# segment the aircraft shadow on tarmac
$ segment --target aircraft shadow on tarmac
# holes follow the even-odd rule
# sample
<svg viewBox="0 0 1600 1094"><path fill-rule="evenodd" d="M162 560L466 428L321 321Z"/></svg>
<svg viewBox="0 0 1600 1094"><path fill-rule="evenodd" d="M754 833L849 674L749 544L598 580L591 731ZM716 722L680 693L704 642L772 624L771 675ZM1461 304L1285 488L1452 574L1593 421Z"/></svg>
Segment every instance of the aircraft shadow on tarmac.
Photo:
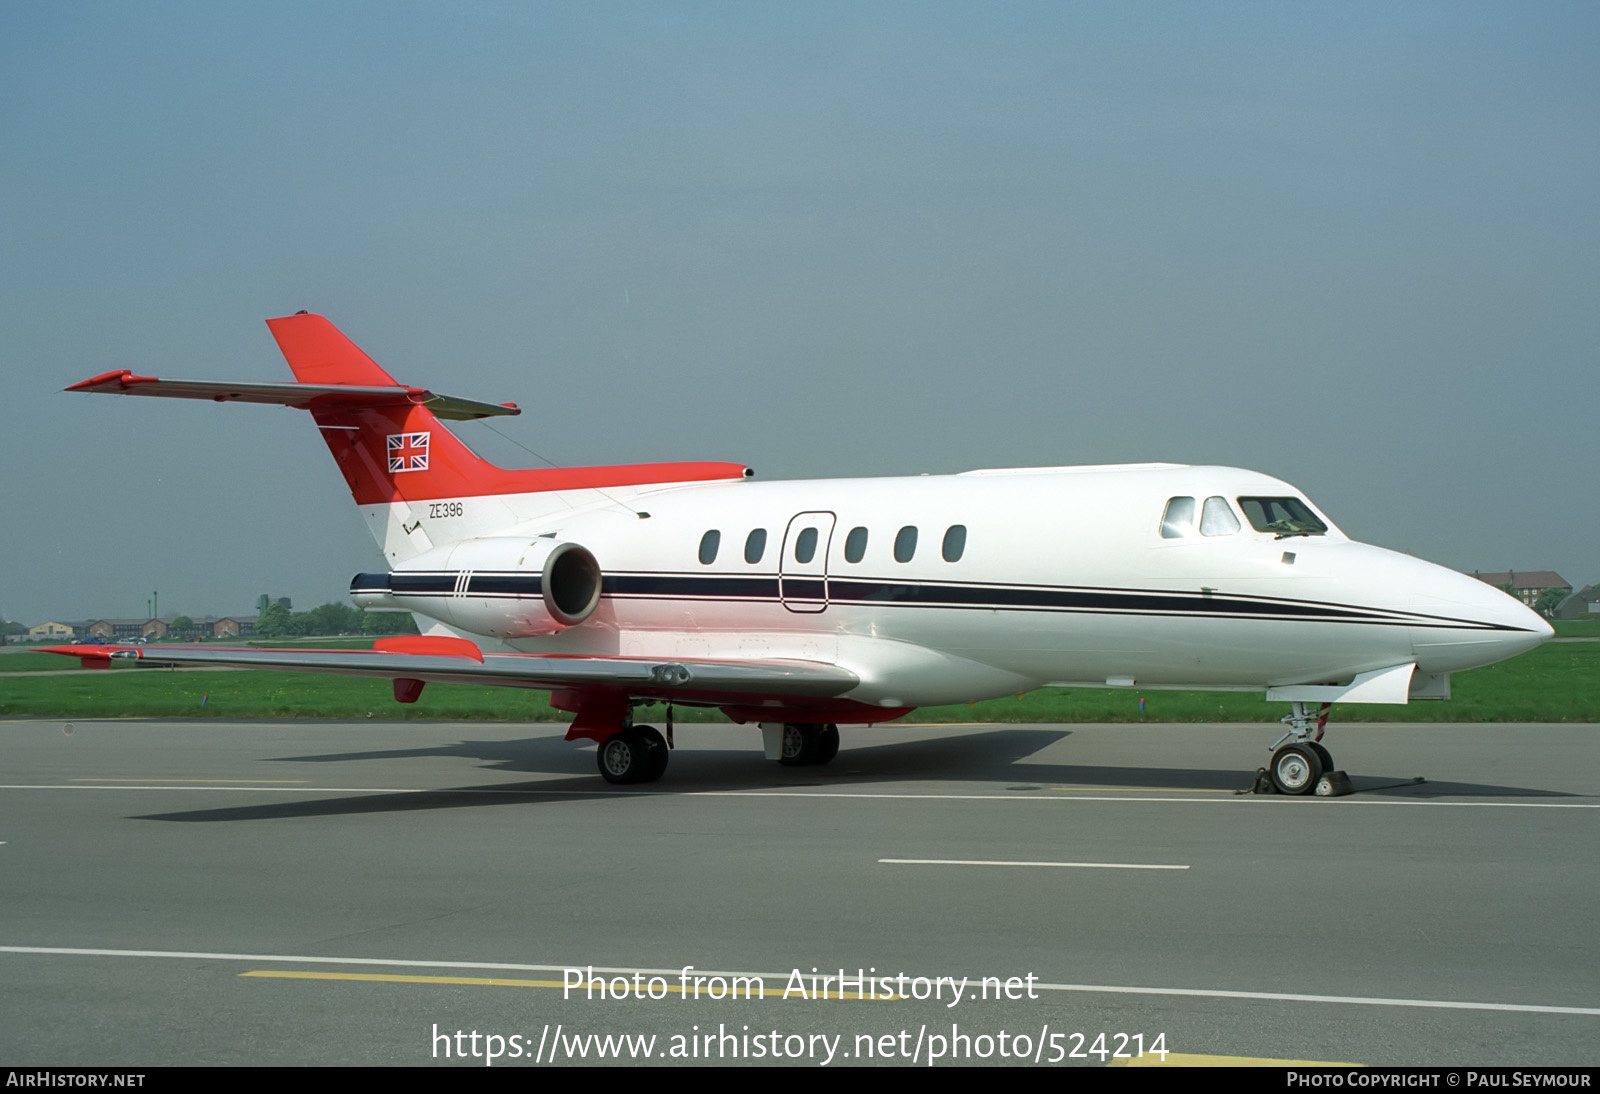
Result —
<svg viewBox="0 0 1600 1094"><path fill-rule="evenodd" d="M906 782L939 781L939 793L1007 794L1040 791L1124 789L1182 791L1246 791L1254 781L1254 772L1238 768L1218 769L1078 765L1029 761L1036 753L1073 735L1071 730L1000 728L935 739L849 747L826 767L782 767L748 749L696 750L680 755L663 782L633 786L607 786L594 771L594 752L551 736L504 741L465 740L432 748L387 750L279 758L280 762L359 764L364 761L456 757L501 771L570 775L519 783L501 782L395 793L369 793L137 816L131 819L195 822L227 822L478 807L545 805L668 794L744 791L905 789ZM1412 776L1351 775L1358 796L1395 799L1468 798L1569 798L1577 795L1542 789L1456 782L1418 782Z"/></svg>

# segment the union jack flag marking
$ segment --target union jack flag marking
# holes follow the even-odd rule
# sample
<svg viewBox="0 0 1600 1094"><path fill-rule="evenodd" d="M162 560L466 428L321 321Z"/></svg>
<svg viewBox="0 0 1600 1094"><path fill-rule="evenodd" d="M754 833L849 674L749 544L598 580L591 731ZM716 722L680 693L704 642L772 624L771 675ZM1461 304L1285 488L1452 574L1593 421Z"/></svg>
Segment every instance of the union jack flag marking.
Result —
<svg viewBox="0 0 1600 1094"><path fill-rule="evenodd" d="M387 436L388 469L392 473L406 471L428 470L429 432L419 432Z"/></svg>

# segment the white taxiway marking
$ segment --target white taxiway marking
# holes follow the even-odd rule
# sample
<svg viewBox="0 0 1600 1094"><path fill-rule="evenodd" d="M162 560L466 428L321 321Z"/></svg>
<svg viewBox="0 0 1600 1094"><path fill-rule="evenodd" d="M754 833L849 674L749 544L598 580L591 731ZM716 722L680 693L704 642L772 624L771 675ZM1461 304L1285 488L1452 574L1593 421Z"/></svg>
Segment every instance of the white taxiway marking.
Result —
<svg viewBox="0 0 1600 1094"><path fill-rule="evenodd" d="M1138 864L1095 862L1019 861L993 860L959 860L882 858L877 861L882 864L1024 867L1054 867L1144 870L1189 870L1190 865L1150 864Z"/></svg>
<svg viewBox="0 0 1600 1094"><path fill-rule="evenodd" d="M823 798L913 800L1037 801L1062 802L1112 802L1122 804L1166 803L1213 804L1316 802L1354 806L1471 806L1521 808L1600 809L1600 804L1578 803L1478 802L1458 801L1380 801L1350 797L1334 799L1300 798L1271 795L1233 794L1227 797L1190 798L1176 797L1119 798L1092 794L1067 795L1022 793L999 795L922 793L918 794L753 790L749 791L687 791L686 796L812 797Z"/></svg>
<svg viewBox="0 0 1600 1094"><path fill-rule="evenodd" d="M363 793L386 794L424 793L537 793L536 791L516 790L497 791L444 789L437 791L414 788L346 787L241 786L224 785L144 785L0 785L0 790L27 790L31 789L101 791L106 790L161 791L219 791L273 793Z"/></svg>
<svg viewBox="0 0 1600 1094"><path fill-rule="evenodd" d="M565 965L489 962L440 961L312 956L18 946L0 945L0 954L176 959L285 964L308 964L561 972L575 968L610 975L655 975L677 977L687 970L676 968L599 967L578 963ZM1172 987L1046 983L1034 983L1033 989L1077 993L1165 996L1459 1010L1600 1017L1600 1008L1510 1003L1303 994ZM786 981L791 972L742 972L723 970L706 970L690 967L695 976L754 977Z"/></svg>

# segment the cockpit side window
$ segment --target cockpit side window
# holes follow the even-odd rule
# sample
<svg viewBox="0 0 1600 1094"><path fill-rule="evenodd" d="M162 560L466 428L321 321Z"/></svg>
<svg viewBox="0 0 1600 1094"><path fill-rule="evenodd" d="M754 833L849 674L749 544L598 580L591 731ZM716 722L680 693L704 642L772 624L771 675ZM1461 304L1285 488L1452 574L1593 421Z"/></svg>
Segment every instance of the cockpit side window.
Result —
<svg viewBox="0 0 1600 1094"><path fill-rule="evenodd" d="M1195 499L1191 497L1173 497L1168 502L1161 521L1160 532L1162 538L1173 539L1186 538L1194 534Z"/></svg>
<svg viewBox="0 0 1600 1094"><path fill-rule="evenodd" d="M1208 537L1232 535L1240 530L1241 525L1225 498L1218 496L1207 497L1203 506L1200 527L1201 534Z"/></svg>
<svg viewBox="0 0 1600 1094"><path fill-rule="evenodd" d="M1279 537L1295 535L1321 535L1327 532L1327 527L1299 497L1239 497L1237 502L1256 531L1276 533Z"/></svg>

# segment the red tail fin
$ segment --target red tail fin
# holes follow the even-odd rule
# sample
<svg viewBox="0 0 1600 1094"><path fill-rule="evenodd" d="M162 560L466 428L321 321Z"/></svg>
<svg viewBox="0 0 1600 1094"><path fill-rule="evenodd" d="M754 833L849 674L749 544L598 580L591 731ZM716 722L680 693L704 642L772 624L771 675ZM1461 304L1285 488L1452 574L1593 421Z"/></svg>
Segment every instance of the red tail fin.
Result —
<svg viewBox="0 0 1600 1094"><path fill-rule="evenodd" d="M397 403L393 397L364 406L346 397L311 400L309 408L358 505L490 495L742 478L749 472L742 464L708 462L536 470L504 470L477 456L454 436L426 406L430 393L414 388L414 403ZM317 315L303 313L267 321L272 333L299 383L374 386L394 386L396 381L324 318Z"/></svg>
<svg viewBox="0 0 1600 1094"><path fill-rule="evenodd" d="M424 405L313 405L309 408L357 503L364 505L499 493L492 484L507 473L475 455L455 438ZM396 384L392 378L323 316L307 313L267 320L270 331L299 383L375 386Z"/></svg>
<svg viewBox="0 0 1600 1094"><path fill-rule="evenodd" d="M268 326L298 382L316 384L392 385L396 382L378 365L324 317L304 312L291 316L267 320Z"/></svg>

